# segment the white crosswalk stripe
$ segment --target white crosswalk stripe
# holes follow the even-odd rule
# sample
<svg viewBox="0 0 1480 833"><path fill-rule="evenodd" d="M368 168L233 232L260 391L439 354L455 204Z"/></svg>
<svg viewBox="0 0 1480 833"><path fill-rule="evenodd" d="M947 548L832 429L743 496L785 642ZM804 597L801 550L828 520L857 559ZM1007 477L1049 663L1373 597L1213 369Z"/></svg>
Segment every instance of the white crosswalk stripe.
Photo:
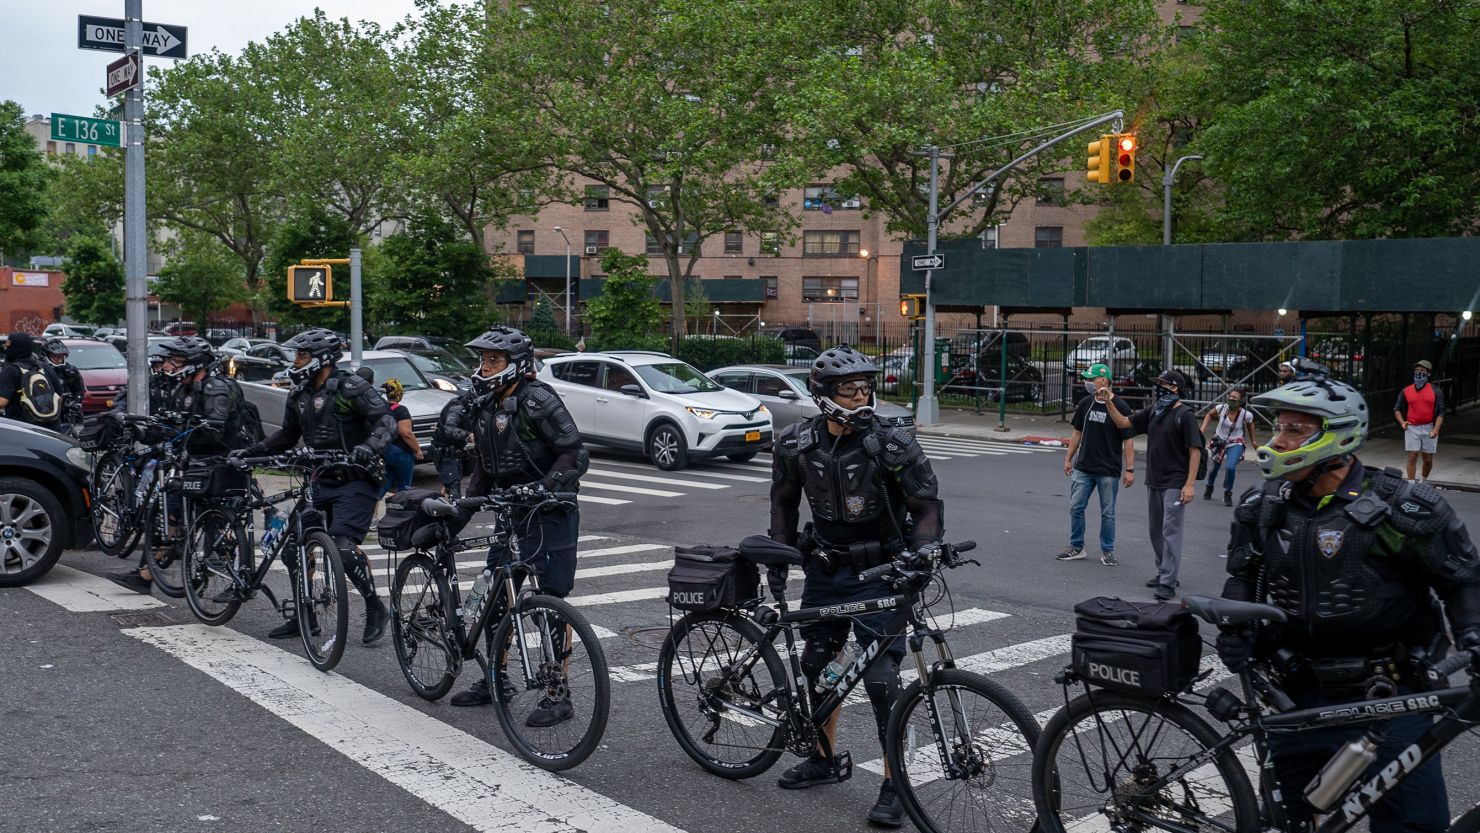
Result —
<svg viewBox="0 0 1480 833"><path fill-rule="evenodd" d="M671 485L707 490L719 490L731 488L728 485L696 481L692 480L636 474L604 468L591 467L587 473L587 477L593 476ZM583 485L588 481L582 480Z"/></svg>

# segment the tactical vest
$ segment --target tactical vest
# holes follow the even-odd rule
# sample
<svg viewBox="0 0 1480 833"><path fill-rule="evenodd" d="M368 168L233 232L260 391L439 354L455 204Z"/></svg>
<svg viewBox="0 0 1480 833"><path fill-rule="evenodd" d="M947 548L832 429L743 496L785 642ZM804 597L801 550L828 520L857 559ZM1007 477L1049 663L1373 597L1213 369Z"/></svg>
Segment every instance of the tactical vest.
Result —
<svg viewBox="0 0 1480 833"><path fill-rule="evenodd" d="M861 435L851 435L838 441L813 421L799 424L794 432L786 432L775 452L794 462L802 474L804 491L818 532L829 541L840 543L897 538L904 519L904 495L890 487L877 454L870 454Z"/></svg>
<svg viewBox="0 0 1480 833"><path fill-rule="evenodd" d="M475 443L479 465L500 486L541 480L549 471L557 454L537 429L533 418L529 413L529 397L547 395L546 391L538 390L528 381L521 390L501 400L488 399L480 403L473 416Z"/></svg>

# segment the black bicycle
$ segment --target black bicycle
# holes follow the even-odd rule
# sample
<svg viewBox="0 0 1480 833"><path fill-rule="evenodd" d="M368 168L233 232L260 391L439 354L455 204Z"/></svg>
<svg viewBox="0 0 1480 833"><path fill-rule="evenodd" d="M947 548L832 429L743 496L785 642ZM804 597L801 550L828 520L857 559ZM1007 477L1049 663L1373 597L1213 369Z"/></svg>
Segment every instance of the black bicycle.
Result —
<svg viewBox="0 0 1480 833"><path fill-rule="evenodd" d="M777 545L757 551L741 546L740 557L765 567L775 608L758 598L719 610L690 612L675 622L659 653L657 682L663 715L680 746L698 765L718 776L742 780L765 772L787 751L805 757L820 749L833 760L836 780L846 780L853 770L850 755L830 749L822 727L847 703L870 667L894 645L907 638L917 677L897 698L888 722L885 759L906 812L922 832L1007 828L1026 832L1036 824L1029 784L1029 753L1040 732L1030 711L1007 689L981 675L957 668L943 630L930 623L922 593L948 569L976 563L960 557L976 545L967 541L918 553L905 553L860 575L860 580L889 579L899 595L826 607L789 610L785 597L785 568L801 564L801 552ZM895 613L882 634L814 705L800 660L799 631L807 623L879 612ZM935 645L937 659L930 663L922 652L927 640ZM784 635L785 662L774 643Z"/></svg>
<svg viewBox="0 0 1480 833"><path fill-rule="evenodd" d="M1372 805L1459 736L1480 724L1480 654L1464 650L1429 668L1431 690L1299 710L1267 675L1253 666L1238 675L1242 696L1220 686L1201 696L1190 685L1159 697L1091 689L1069 701L1048 723L1034 754L1034 794L1045 833L1092 830L1257 833L1263 830L1345 833L1366 816ZM1442 713L1429 731L1393 759L1380 761L1378 775L1365 777L1368 760L1333 761L1307 789L1307 800L1326 813L1312 826L1303 819L1289 819L1277 795L1278 786L1266 744L1267 736L1362 723L1413 713ZM1185 601L1187 609L1209 623L1230 626L1286 619L1282 610L1273 606L1191 595ZM1480 808L1471 808L1450 829L1456 833L1480 831ZM1472 671L1468 685L1444 689L1449 675L1467 667ZM1228 727L1221 732L1197 715L1190 707L1201 706ZM1066 687L1082 682L1071 668L1059 677ZM1259 779L1257 794L1247 773L1253 771Z"/></svg>
<svg viewBox="0 0 1480 833"><path fill-rule="evenodd" d="M194 615L206 625L222 626L233 618L243 602L262 592L286 619L296 617L307 659L322 672L332 670L343 656L348 630L348 604L347 585L338 547L327 532L323 512L313 507L311 496L317 479L327 467L349 465L349 456L343 452L297 449L280 455L237 458L238 472L244 474L255 465L295 472L303 478L299 484L279 494L264 496L257 490L238 485L200 485L203 507L195 514L186 534L183 575L185 596ZM270 542L262 559L257 561L252 530L253 512L293 500L280 534ZM266 584L267 573L279 558L289 567L293 598L280 601ZM215 477L228 478L232 468L223 464Z"/></svg>
<svg viewBox="0 0 1480 833"><path fill-rule="evenodd" d="M575 493L552 493L536 487L513 487L485 497L424 500L415 531L398 543L381 536L382 546L409 546L413 551L397 564L391 589L393 639L400 669L413 690L427 700L437 701L451 689L466 660L476 660L490 689L500 726L522 758L546 770L562 771L580 764L595 750L605 731L610 707L610 682L603 649L586 618L564 600L539 594L537 573L529 562L540 553L521 553L520 532L545 512L571 508ZM493 545L504 552L495 572L486 571L473 583L458 580L456 552ZM455 534L475 511L491 510L496 517L495 535L458 540ZM474 588L465 598L461 591L464 583Z"/></svg>

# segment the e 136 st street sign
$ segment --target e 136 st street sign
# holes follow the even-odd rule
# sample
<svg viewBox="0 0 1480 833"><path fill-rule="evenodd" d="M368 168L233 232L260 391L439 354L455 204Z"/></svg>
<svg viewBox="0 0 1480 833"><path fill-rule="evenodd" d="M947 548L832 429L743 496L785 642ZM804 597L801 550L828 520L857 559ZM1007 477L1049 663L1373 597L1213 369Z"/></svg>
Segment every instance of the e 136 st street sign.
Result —
<svg viewBox="0 0 1480 833"><path fill-rule="evenodd" d="M120 122L55 113L51 113L51 140L83 143L111 147L122 147L122 131Z"/></svg>

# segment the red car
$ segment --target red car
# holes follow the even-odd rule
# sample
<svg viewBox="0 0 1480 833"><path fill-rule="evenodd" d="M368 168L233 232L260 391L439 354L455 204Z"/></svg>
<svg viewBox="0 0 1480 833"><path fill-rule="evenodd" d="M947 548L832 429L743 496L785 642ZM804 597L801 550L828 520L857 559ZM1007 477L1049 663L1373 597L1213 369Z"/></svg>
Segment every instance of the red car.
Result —
<svg viewBox="0 0 1480 833"><path fill-rule="evenodd" d="M70 352L68 359L81 373L85 388L83 403L84 414L89 415L111 408L112 401L121 395L127 380L127 365L123 354L107 343L88 339L62 339Z"/></svg>

